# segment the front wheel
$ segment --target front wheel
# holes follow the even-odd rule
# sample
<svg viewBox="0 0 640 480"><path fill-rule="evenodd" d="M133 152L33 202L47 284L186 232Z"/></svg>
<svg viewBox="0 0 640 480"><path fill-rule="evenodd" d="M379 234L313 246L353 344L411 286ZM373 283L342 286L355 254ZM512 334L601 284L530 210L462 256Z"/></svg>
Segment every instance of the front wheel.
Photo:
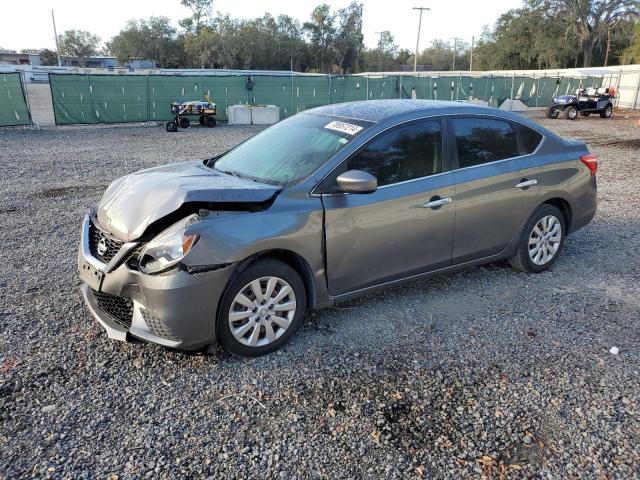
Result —
<svg viewBox="0 0 640 480"><path fill-rule="evenodd" d="M578 111L577 107L573 106L570 106L565 109L564 114L566 119L573 120L577 119L578 115Z"/></svg>
<svg viewBox="0 0 640 480"><path fill-rule="evenodd" d="M600 113L601 118L609 118L612 116L612 112L613 108L612 105L607 105L603 112Z"/></svg>
<svg viewBox="0 0 640 480"><path fill-rule="evenodd" d="M537 273L544 271L551 267L558 257L563 246L566 233L566 224L562 212L554 206L547 204L543 204L535 210L525 227L515 253L508 261L515 268L524 272Z"/></svg>
<svg viewBox="0 0 640 480"><path fill-rule="evenodd" d="M182 129L186 129L189 128L190 124L190 120L186 117L180 117L179 124Z"/></svg>
<svg viewBox="0 0 640 480"><path fill-rule="evenodd" d="M233 280L225 293L220 309L218 321L218 336L221 344L228 351L236 355L253 357L273 352L285 344L293 335L303 322L306 306L306 291L300 276L289 265L274 259L258 260L245 269Z"/></svg>
<svg viewBox="0 0 640 480"><path fill-rule="evenodd" d="M559 112L558 108L554 105L553 105L548 109L547 113L547 117L551 119L555 119L558 118L560 112Z"/></svg>

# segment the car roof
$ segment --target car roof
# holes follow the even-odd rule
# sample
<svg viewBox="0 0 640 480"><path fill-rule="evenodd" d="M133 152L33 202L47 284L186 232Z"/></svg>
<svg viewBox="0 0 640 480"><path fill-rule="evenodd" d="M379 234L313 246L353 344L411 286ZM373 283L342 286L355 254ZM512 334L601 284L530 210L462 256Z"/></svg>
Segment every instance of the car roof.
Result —
<svg viewBox="0 0 640 480"><path fill-rule="evenodd" d="M467 113L473 113L500 114L500 116L509 117L505 112L497 109L466 103L449 101L404 99L389 99L387 100L367 100L325 105L307 110L303 113L340 117L372 122L379 122L397 116L404 116L408 114Z"/></svg>

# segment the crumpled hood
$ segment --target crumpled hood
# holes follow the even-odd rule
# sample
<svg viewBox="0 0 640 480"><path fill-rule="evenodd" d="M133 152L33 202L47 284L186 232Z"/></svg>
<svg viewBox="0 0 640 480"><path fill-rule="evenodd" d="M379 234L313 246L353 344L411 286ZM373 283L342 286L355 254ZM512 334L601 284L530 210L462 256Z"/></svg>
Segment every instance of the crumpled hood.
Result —
<svg viewBox="0 0 640 480"><path fill-rule="evenodd" d="M224 174L203 165L202 161L193 161L173 164L152 168L131 174L112 182L105 192L97 207L97 217L99 224L121 240L126 242L135 240L141 236L150 224L172 213L186 203L214 204L219 203L257 203L266 202L280 191L280 187L260 183Z"/></svg>

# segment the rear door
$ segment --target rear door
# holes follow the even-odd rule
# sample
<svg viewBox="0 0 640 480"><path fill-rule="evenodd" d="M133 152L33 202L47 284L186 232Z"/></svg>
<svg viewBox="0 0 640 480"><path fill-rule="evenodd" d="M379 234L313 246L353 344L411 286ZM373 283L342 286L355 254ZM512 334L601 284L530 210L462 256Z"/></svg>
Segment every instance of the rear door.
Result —
<svg viewBox="0 0 640 480"><path fill-rule="evenodd" d="M456 214L452 261L456 264L498 254L507 246L534 207L539 189L538 176L540 169L522 155L522 145L519 141L516 124L496 117L469 116L465 117L454 117L450 119L451 131L456 145L457 167L454 172L456 187Z"/></svg>
<svg viewBox="0 0 640 480"><path fill-rule="evenodd" d="M343 163L325 182L326 191L331 192L332 185L339 174L352 169L368 171L378 179L378 190L369 194L324 193L322 197L325 210L325 229L328 285L330 294L334 296L415 274L450 265L454 218L454 185L453 174L446 170L441 119L429 119L404 124L380 134Z"/></svg>

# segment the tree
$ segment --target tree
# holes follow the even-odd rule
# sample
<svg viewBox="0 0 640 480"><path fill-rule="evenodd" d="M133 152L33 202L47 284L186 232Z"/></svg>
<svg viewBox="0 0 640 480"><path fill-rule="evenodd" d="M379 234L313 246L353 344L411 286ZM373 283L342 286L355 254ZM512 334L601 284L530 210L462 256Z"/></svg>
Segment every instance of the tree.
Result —
<svg viewBox="0 0 640 480"><path fill-rule="evenodd" d="M338 26L334 41L336 61L338 68L341 73L345 73L358 70L360 58L364 49L362 29L362 21L363 7L361 3L352 2L349 6L338 11L339 26Z"/></svg>
<svg viewBox="0 0 640 480"><path fill-rule="evenodd" d="M87 58L98 53L101 41L99 37L87 31L77 30L67 30L58 37L59 48L60 54L77 58L80 66L86 66Z"/></svg>
<svg viewBox="0 0 640 480"><path fill-rule="evenodd" d="M634 32L635 32L633 36L634 40L632 44L623 51L622 55L622 59L624 63L628 64L640 62L640 22L636 22L634 26Z"/></svg>
<svg viewBox="0 0 640 480"><path fill-rule="evenodd" d="M45 48L39 51L39 56L42 58L44 66L53 66L58 65L58 61L57 54L55 51Z"/></svg>
<svg viewBox="0 0 640 480"><path fill-rule="evenodd" d="M330 61L334 44L335 28L335 14L331 13L329 5L323 4L316 7L311 14L311 21L303 23L303 28L309 37L310 43L310 49L315 65L315 70L324 73L330 72L331 68Z"/></svg>
<svg viewBox="0 0 640 480"><path fill-rule="evenodd" d="M208 17L211 15L213 7L213 0L181 0L181 4L191 10L192 16L179 21L179 25L188 32L199 35L202 27Z"/></svg>
<svg viewBox="0 0 640 480"><path fill-rule="evenodd" d="M566 19L567 24L566 31L577 35L582 54L583 67L591 67L595 48L609 37L612 31L622 19L638 15L639 4L637 0L544 0L544 3L539 3L553 16Z"/></svg>
<svg viewBox="0 0 640 480"><path fill-rule="evenodd" d="M167 17L151 17L147 20L130 20L122 31L107 43L107 51L115 55L121 64L125 64L133 59L145 59L154 61L160 68L178 68L184 65L184 52L183 47L177 38L177 33L175 28L171 26L170 21Z"/></svg>

